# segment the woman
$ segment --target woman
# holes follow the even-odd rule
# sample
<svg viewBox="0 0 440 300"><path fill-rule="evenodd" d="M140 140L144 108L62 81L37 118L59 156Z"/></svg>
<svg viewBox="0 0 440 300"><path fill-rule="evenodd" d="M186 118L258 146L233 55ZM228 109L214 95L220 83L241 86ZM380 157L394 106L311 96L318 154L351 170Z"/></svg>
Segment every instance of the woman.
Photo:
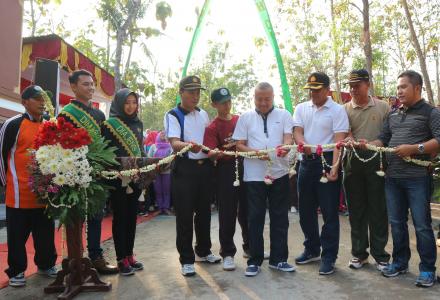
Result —
<svg viewBox="0 0 440 300"><path fill-rule="evenodd" d="M133 251L135 236L138 199L142 191L131 181L128 185L122 183L121 179L114 179L110 184L116 189L110 193L110 201L113 211L113 217L112 230L119 271L121 275L132 275L135 271L143 269L143 264L135 260ZM143 124L138 117L138 108L139 102L138 95L126 88L118 91L114 97L110 110L110 118L103 123L103 136L110 141L110 145L118 148L115 152L117 157L136 157L145 156L142 145Z"/></svg>
<svg viewBox="0 0 440 300"><path fill-rule="evenodd" d="M171 187L171 172L169 168L168 168L158 174L154 182L154 188L156 196L156 201L157 205L160 210L161 214L172 215L170 211ZM167 139L163 131L157 135L155 143L150 149L148 156L158 158L163 158L168 156L172 153L172 149L170 144Z"/></svg>

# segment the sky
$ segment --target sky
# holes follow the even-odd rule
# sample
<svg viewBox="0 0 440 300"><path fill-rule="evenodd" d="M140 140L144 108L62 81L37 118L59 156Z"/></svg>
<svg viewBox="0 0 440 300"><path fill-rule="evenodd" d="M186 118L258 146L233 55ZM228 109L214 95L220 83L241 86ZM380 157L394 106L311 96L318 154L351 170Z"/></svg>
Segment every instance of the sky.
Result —
<svg viewBox="0 0 440 300"><path fill-rule="evenodd" d="M272 48L268 45L259 51L255 48L254 37L266 38L265 32L258 15L254 0L212 0L210 12L206 19L206 24L203 28L192 58L189 69L193 66L200 64L207 53L208 40L224 43L230 42L229 52L230 56L226 66L239 62L253 55L255 59L255 72L259 81L269 81L275 86L276 102L282 104L280 81L277 71L269 73L270 66L276 63ZM193 31L187 32L186 28L190 27L195 28L197 17L195 12L197 7L201 10L204 0L167 0L173 11L172 17L167 20L167 28L163 31L164 35L152 38L147 41L157 63L157 68L162 74L175 73L180 74L183 67L192 36ZM74 31L86 25L89 20L95 20L93 24L98 28L96 36L96 43L102 46L106 46L106 30L98 30L106 27L97 17L96 8L97 0L63 0L60 6L51 5L51 13L55 24L63 20L66 29ZM139 23L145 26L160 28L160 23L155 18L155 8L151 6L145 19ZM143 54L141 49L137 48L133 54L135 60L140 60L144 67L152 70L153 66ZM274 27L278 19L274 13L275 0L266 0L266 5L271 16ZM147 77L154 83L155 79L151 74ZM219 30L225 31L222 36L217 35ZM24 30L24 36L30 33ZM74 41L67 39L67 43Z"/></svg>

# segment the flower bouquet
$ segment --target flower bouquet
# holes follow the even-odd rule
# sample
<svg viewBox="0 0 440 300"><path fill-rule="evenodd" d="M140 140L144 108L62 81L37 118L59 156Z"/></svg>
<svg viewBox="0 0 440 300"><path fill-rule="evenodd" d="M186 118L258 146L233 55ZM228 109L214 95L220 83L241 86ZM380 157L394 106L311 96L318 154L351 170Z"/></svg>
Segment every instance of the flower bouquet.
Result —
<svg viewBox="0 0 440 300"><path fill-rule="evenodd" d="M113 148L109 148L103 138L92 142L91 137L85 129L76 127L61 117L47 121L42 124L35 140L35 147L30 152L31 158L29 182L31 188L41 202L46 204L46 211L49 217L59 219L62 225L76 219L84 219L87 215L92 216L102 209L107 198L109 187L98 180L102 170L111 165L117 165Z"/></svg>

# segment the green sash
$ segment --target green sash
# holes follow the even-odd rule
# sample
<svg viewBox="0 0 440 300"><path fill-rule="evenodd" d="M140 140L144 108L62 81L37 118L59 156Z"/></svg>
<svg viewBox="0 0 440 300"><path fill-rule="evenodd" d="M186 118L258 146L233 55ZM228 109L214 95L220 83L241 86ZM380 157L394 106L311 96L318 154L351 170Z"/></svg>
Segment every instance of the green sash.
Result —
<svg viewBox="0 0 440 300"><path fill-rule="evenodd" d="M89 114L81 108L76 105L72 104L67 104L60 113L61 117L63 114L67 116L79 127L86 129L94 142L101 137L100 127L94 118Z"/></svg>
<svg viewBox="0 0 440 300"><path fill-rule="evenodd" d="M135 157L142 157L141 151L138 140L132 130L123 122L119 118L111 117L102 124L107 127L112 133L124 148L128 152L130 156Z"/></svg>

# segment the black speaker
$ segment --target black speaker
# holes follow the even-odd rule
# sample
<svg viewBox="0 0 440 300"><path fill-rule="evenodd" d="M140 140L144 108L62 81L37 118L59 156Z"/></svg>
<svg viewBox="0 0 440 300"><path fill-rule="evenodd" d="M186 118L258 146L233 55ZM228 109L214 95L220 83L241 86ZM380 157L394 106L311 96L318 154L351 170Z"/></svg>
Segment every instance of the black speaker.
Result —
<svg viewBox="0 0 440 300"><path fill-rule="evenodd" d="M57 115L59 111L59 100L60 78L60 72L59 63L56 61L41 58L37 58L35 66L34 79L34 84L41 86L45 90L50 92L52 103L55 109L55 115Z"/></svg>

